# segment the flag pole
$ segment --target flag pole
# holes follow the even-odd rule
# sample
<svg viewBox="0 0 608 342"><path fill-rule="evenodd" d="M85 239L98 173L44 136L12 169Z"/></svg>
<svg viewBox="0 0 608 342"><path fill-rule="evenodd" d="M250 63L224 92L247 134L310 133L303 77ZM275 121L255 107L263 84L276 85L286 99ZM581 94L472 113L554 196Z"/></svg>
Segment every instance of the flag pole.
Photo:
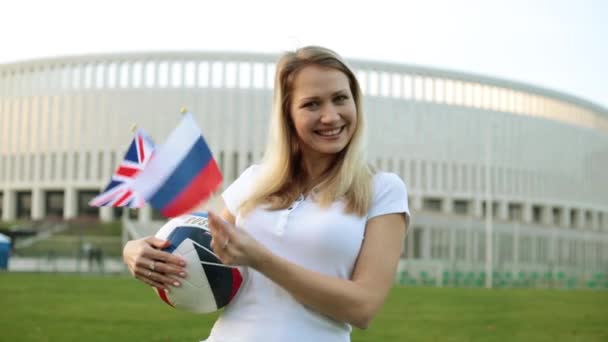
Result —
<svg viewBox="0 0 608 342"><path fill-rule="evenodd" d="M185 106L183 107L181 107L180 112L180 114L184 115L185 114L189 111L188 110Z"/></svg>
<svg viewBox="0 0 608 342"><path fill-rule="evenodd" d="M136 132L137 128L137 123L133 123L133 125L131 127L131 132L134 133Z"/></svg>

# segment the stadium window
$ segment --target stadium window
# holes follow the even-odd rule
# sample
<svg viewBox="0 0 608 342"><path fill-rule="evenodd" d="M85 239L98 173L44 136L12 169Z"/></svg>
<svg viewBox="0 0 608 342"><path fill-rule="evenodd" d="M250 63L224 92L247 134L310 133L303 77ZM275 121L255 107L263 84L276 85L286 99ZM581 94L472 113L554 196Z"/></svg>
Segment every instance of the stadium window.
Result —
<svg viewBox="0 0 608 342"><path fill-rule="evenodd" d="M107 66L107 87L110 88L116 88L117 86L117 76L118 68L117 63L113 62Z"/></svg>
<svg viewBox="0 0 608 342"><path fill-rule="evenodd" d="M238 152L233 152L232 157L232 179L235 180L238 178L240 169L239 166L239 156Z"/></svg>
<svg viewBox="0 0 608 342"><path fill-rule="evenodd" d="M438 103L445 103L445 80L438 78L436 80L435 78L434 94L435 96L434 101Z"/></svg>
<svg viewBox="0 0 608 342"><path fill-rule="evenodd" d="M483 98L482 93L482 88L480 84L478 83L473 83L475 84L471 84L473 101L472 105L476 108L481 108L483 107L482 98Z"/></svg>
<svg viewBox="0 0 608 342"><path fill-rule="evenodd" d="M137 61L133 63L132 68L132 85L135 89L136 88L142 87L143 81L143 64L141 61Z"/></svg>
<svg viewBox="0 0 608 342"><path fill-rule="evenodd" d="M464 95L463 86L463 82L455 80L454 83L454 91L453 104L459 105L463 105L464 101L463 102Z"/></svg>
<svg viewBox="0 0 608 342"><path fill-rule="evenodd" d="M452 163L450 169L451 167L451 183L450 190L454 191L458 191L463 190L461 187L460 182L461 184L460 175L460 171L459 173L460 168L458 164L456 163Z"/></svg>
<svg viewBox="0 0 608 342"><path fill-rule="evenodd" d="M84 179L88 181L89 179L90 181L91 169L91 153L92 152L89 151L85 152L85 162L84 173L85 171Z"/></svg>
<svg viewBox="0 0 608 342"><path fill-rule="evenodd" d="M93 71L93 67L91 64L87 64L84 66L83 77L83 87L87 89L91 88L92 86Z"/></svg>
<svg viewBox="0 0 608 342"><path fill-rule="evenodd" d="M40 159L38 168L39 170L39 179L40 181L44 181L45 180L46 166L45 168L46 155L45 153L41 153L39 156Z"/></svg>
<svg viewBox="0 0 608 342"><path fill-rule="evenodd" d="M560 226L562 221L562 212L561 208L557 207L553 207L552 210L552 222L554 226Z"/></svg>
<svg viewBox="0 0 608 342"><path fill-rule="evenodd" d="M394 98L398 98L402 97L402 86L401 75L397 73L393 73L391 76L391 96Z"/></svg>
<svg viewBox="0 0 608 342"><path fill-rule="evenodd" d="M104 82L105 80L104 76L105 72L105 65L102 63L100 63L93 66L94 72L94 79L95 87L99 89L104 88L105 86Z"/></svg>
<svg viewBox="0 0 608 342"><path fill-rule="evenodd" d="M412 99L413 97L413 80L412 76L406 74L406 75L403 76L403 97L406 99Z"/></svg>
<svg viewBox="0 0 608 342"><path fill-rule="evenodd" d="M423 91L424 95L424 99L423 100L427 102L433 102L434 100L434 79L431 77L425 77L423 78L424 86Z"/></svg>
<svg viewBox="0 0 608 342"><path fill-rule="evenodd" d="M18 219L26 219L26 220L31 218L31 214L32 196L30 191L17 191L16 194L16 215Z"/></svg>
<svg viewBox="0 0 608 342"><path fill-rule="evenodd" d="M532 219L533 223L540 224L542 221L542 207L539 205L533 205L532 208Z"/></svg>
<svg viewBox="0 0 608 342"><path fill-rule="evenodd" d="M177 88L181 87L183 83L182 76L182 72L183 66L181 61L176 61L172 63L171 64L171 72L170 77L171 81L170 83L171 87Z"/></svg>
<svg viewBox="0 0 608 342"><path fill-rule="evenodd" d="M379 84L378 76L378 72L374 71L370 71L369 74L368 85L369 83L369 95L373 96L377 96L379 92L379 87L378 82Z"/></svg>
<svg viewBox="0 0 608 342"><path fill-rule="evenodd" d="M56 153L54 152L53 151L50 155L50 171L49 180L54 181L56 176Z"/></svg>
<svg viewBox="0 0 608 342"><path fill-rule="evenodd" d="M403 159L399 159L399 169L398 173L401 178L405 181L409 180L407 178L406 161Z"/></svg>
<svg viewBox="0 0 608 342"><path fill-rule="evenodd" d="M233 62L229 62L225 64L225 78L226 76L225 87L228 88L235 88L237 84L238 71L237 68L236 64Z"/></svg>
<svg viewBox="0 0 608 342"><path fill-rule="evenodd" d="M239 75L238 84L239 88L250 88L251 86L252 71L251 64L249 63L239 63Z"/></svg>
<svg viewBox="0 0 608 342"><path fill-rule="evenodd" d="M73 155L73 162L72 167L73 165L72 172L72 179L77 180L81 179L80 178L79 169L80 171L79 158L79 154L78 152L74 152Z"/></svg>
<svg viewBox="0 0 608 342"><path fill-rule="evenodd" d="M510 203L507 205L508 215L508 219L512 221L521 221L523 218L523 205L520 203Z"/></svg>
<svg viewBox="0 0 608 342"><path fill-rule="evenodd" d="M368 93L367 84L367 72L363 70L357 70L356 73L356 77L359 83L361 90L363 94L367 94Z"/></svg>
<svg viewBox="0 0 608 342"><path fill-rule="evenodd" d="M71 82L71 87L74 89L79 89L81 86L82 69L82 65L78 64L72 67ZM42 69L40 70L39 71L39 77L43 75L43 69Z"/></svg>
<svg viewBox="0 0 608 342"><path fill-rule="evenodd" d="M29 165L28 167L29 171L29 175L28 179L30 182L34 181L34 171L36 170L35 163L35 154L31 153L30 156Z"/></svg>
<svg viewBox="0 0 608 342"><path fill-rule="evenodd" d="M145 63L144 78L144 86L150 88L154 87L157 80L157 63L154 61L149 61Z"/></svg>
<svg viewBox="0 0 608 342"><path fill-rule="evenodd" d="M428 189L428 185L427 180L428 179L427 174L427 166L425 161L421 159L420 163L419 168L420 166L420 188L424 190L426 190Z"/></svg>
<svg viewBox="0 0 608 342"><path fill-rule="evenodd" d="M109 174L113 174L113 173L115 169L119 165L116 165L117 156L117 152L115 151L111 151L110 154L110 164L108 165L109 169L108 175Z"/></svg>
<svg viewBox="0 0 608 342"><path fill-rule="evenodd" d="M422 206L423 210L433 212L440 212L442 207L442 199L440 198L428 197L423 199L423 204Z"/></svg>
<svg viewBox="0 0 608 342"><path fill-rule="evenodd" d="M197 82L198 80L197 86L202 88L209 87L210 81L210 70L209 63L207 62L200 62L198 65L197 78Z"/></svg>
<svg viewBox="0 0 608 342"><path fill-rule="evenodd" d="M418 187L417 178L417 164L416 160L410 160L409 165L409 177L411 185L412 188L416 188Z"/></svg>
<svg viewBox="0 0 608 342"><path fill-rule="evenodd" d="M253 87L259 89L264 87L264 81L265 77L264 72L264 65L260 63L255 63L253 67Z"/></svg>
<svg viewBox="0 0 608 342"><path fill-rule="evenodd" d="M158 63L158 79L157 86L163 88L167 87L168 85L168 77L169 69L168 62L164 61L162 61Z"/></svg>
<svg viewBox="0 0 608 342"><path fill-rule="evenodd" d="M462 215L468 215L470 211L471 200L457 199L453 201L453 211L455 214Z"/></svg>
<svg viewBox="0 0 608 342"><path fill-rule="evenodd" d="M583 212L585 212L585 217L584 226L587 228L593 228L592 225L593 221L592 216L592 212L588 210L587 210Z"/></svg>
<svg viewBox="0 0 608 342"><path fill-rule="evenodd" d="M386 97L390 96L390 85L391 81L390 76L387 72L381 72L380 75L380 96Z"/></svg>
<svg viewBox="0 0 608 342"><path fill-rule="evenodd" d="M63 180L67 180L68 178L67 174L68 166L68 157L67 152L63 152L61 158L61 170L60 172L62 181ZM54 171L54 166L52 166L52 167Z"/></svg>
<svg viewBox="0 0 608 342"><path fill-rule="evenodd" d="M425 100L424 99L424 78L421 76L414 76L414 100L419 101Z"/></svg>
<svg viewBox="0 0 608 342"><path fill-rule="evenodd" d="M98 154L97 169L97 180L102 180L103 178L104 156L103 151L98 151L97 156Z"/></svg>
<svg viewBox="0 0 608 342"><path fill-rule="evenodd" d="M273 63L270 63L266 64L266 86L265 88L269 89L273 89L274 85L275 69L275 64Z"/></svg>
<svg viewBox="0 0 608 342"><path fill-rule="evenodd" d="M437 162L430 162L431 172L431 181L430 188L434 190L438 189L439 175L438 176L439 170Z"/></svg>
<svg viewBox="0 0 608 342"><path fill-rule="evenodd" d="M183 84L185 87L192 88L196 86L196 66L194 62L192 61L187 61L189 62L185 62L183 66L184 70L183 74L184 76Z"/></svg>
<svg viewBox="0 0 608 342"><path fill-rule="evenodd" d="M447 79L445 81L445 87L444 102L448 104L454 104L454 84L453 80Z"/></svg>

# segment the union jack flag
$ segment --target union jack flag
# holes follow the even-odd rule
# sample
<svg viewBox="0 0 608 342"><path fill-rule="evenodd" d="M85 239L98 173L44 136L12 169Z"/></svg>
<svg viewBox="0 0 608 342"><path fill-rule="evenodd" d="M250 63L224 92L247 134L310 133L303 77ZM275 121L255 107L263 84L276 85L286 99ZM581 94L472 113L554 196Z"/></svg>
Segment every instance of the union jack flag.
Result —
<svg viewBox="0 0 608 342"><path fill-rule="evenodd" d="M142 130L138 129L121 163L112 176L110 182L103 191L89 202L90 206L100 207L104 206L119 207L127 206L133 208L139 208L145 206L145 199L133 190L131 185L136 176L143 170L151 158L154 152L155 146L151 138Z"/></svg>

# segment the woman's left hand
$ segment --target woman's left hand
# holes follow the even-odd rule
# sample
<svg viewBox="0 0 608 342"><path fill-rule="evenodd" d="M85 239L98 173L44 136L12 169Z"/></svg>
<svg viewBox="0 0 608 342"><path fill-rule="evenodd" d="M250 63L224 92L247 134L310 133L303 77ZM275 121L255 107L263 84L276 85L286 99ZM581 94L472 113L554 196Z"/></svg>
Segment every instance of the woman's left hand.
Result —
<svg viewBox="0 0 608 342"><path fill-rule="evenodd" d="M212 238L211 246L213 250L223 263L227 265L232 265L249 266L254 268L258 265L264 254L268 252L266 248L240 227L235 226L212 212L208 212L208 221L211 232Z"/></svg>

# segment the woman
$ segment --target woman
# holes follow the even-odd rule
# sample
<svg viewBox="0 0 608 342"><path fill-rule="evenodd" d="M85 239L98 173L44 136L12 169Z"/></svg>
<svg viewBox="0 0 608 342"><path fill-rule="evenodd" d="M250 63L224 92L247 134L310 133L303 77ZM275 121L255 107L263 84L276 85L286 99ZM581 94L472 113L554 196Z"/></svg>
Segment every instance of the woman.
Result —
<svg viewBox="0 0 608 342"><path fill-rule="evenodd" d="M263 163L249 167L222 195L226 206L220 216L209 212L209 222L213 238L212 247L224 263L242 266L244 281L239 291L215 324L207 341L350 341L351 325L365 329L384 302L392 283L406 233L409 217L405 184L394 174L374 171L366 164L364 139L365 121L362 111L360 88L354 74L334 51L319 47L306 47L282 56L277 65L273 113L269 141ZM124 249L124 259L134 276L149 285L165 287L175 286L183 274L182 261L158 250L168 242L149 237L129 242Z"/></svg>

